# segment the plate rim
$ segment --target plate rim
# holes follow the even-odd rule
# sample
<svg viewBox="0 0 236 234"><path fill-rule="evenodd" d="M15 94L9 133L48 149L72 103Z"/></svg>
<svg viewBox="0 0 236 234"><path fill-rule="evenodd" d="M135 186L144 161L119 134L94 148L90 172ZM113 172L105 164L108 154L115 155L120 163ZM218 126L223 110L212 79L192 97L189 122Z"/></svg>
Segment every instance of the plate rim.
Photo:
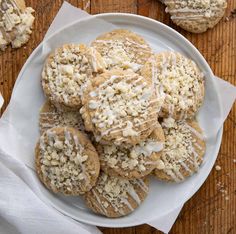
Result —
<svg viewBox="0 0 236 234"><path fill-rule="evenodd" d="M65 25L51 34L45 39L48 40L65 29L70 27L80 22L88 20L92 17L101 18L101 19L108 18L123 17L138 18L144 21L149 22L160 25L173 33L179 37L193 49L194 53L197 53L201 60L204 64L206 68L207 68L215 89L218 101L220 114L222 117L222 103L221 103L214 75L209 65L203 56L193 44L189 41L182 35L180 33L169 26L159 21L143 16L133 14L129 13L100 13L102 14L90 15L82 19L79 19L70 23ZM44 202L48 203L56 209L61 213L83 223L99 226L108 227L129 227L143 224L153 220L145 220L142 222L134 220L129 224L118 224L116 225L107 223L107 224L101 223L103 224L93 221L92 221L78 217L66 211L54 203L49 199L45 197ZM186 201L186 202L197 192L207 179L210 173L217 158L221 144L222 140L223 130L223 124L216 135L216 147L214 147L215 158L212 163L212 164L209 168L206 178L195 188L192 194ZM28 58L22 68L18 76L13 89L12 95L14 95L15 89L19 83L20 79L24 72L26 67L30 62L35 55L42 47L44 38L41 42L34 50ZM3 114L7 111L8 107L7 107Z"/></svg>

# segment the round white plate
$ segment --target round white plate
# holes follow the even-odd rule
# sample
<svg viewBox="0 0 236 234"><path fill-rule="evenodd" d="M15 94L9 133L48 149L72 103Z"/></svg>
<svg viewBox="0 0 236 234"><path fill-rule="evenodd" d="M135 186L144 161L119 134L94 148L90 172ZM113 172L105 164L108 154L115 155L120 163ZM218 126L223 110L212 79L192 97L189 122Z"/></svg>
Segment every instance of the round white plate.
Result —
<svg viewBox="0 0 236 234"><path fill-rule="evenodd" d="M143 36L150 44L154 51L158 52L168 50L175 50L180 52L193 59L205 74L206 80L206 96L202 107L197 117L202 128L206 134L207 138L207 148L203 164L200 169L199 172L184 182L179 184L171 184L165 183L155 180L151 180L150 192L147 198L144 202L136 211L129 215L121 218L112 219L97 215L87 209L81 197L69 197L53 194L41 186L41 190L44 195L47 202L63 213L79 221L94 225L108 227L122 227L138 225L152 221L165 215L184 204L200 187L206 179L212 168L216 159L220 146L222 134L222 127L219 131L215 131L218 127L216 119L221 117L221 107L218 95L215 86L213 73L205 60L195 47L187 40L177 32L165 25L154 20L144 17L135 15L119 13L104 14L96 15L96 18L102 19L113 24L119 28L127 28ZM68 32L71 32L70 41L76 41L81 37L85 38L87 41L95 39L96 35L92 35L91 30L85 27L90 22L90 18L85 20L76 22L66 27L52 35L48 40L57 41L62 38L62 44ZM37 75L39 78L33 87L38 90L40 86L40 75L41 67L37 68L37 58L42 51L42 44L41 44L30 57L21 74L24 74L25 67L36 67L39 71ZM41 105L43 101L43 95L40 89L40 100L38 105ZM33 107L38 111L38 106ZM18 82L15 84L21 86ZM27 131L26 127L24 130Z"/></svg>

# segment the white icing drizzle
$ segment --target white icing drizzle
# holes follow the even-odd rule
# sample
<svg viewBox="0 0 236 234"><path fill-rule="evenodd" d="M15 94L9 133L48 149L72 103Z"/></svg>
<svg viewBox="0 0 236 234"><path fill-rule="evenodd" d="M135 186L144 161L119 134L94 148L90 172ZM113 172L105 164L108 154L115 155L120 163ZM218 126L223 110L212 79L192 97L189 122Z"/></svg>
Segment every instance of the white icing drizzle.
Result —
<svg viewBox="0 0 236 234"><path fill-rule="evenodd" d="M47 111L42 110L40 113L40 118L39 122L40 128L40 132L42 133L50 128L58 126L64 126L73 127L80 130L84 132L85 129L81 115L76 111L65 111L58 109L53 105L48 103L45 103L47 110Z"/></svg>
<svg viewBox="0 0 236 234"><path fill-rule="evenodd" d="M153 56L150 61L151 65L152 77L152 88L155 92L158 100L159 102L157 110L157 114L160 111L165 99L165 95L162 84L160 82L158 78L158 69L155 63L156 63Z"/></svg>
<svg viewBox="0 0 236 234"><path fill-rule="evenodd" d="M7 44L11 43L13 48L17 48L26 43L27 42L32 31L31 30L34 19L34 17L32 14L34 11L31 7L21 8L17 5L15 1L10 1L2 0L0 3L0 11L1 15L0 22L0 29L1 33L0 40L0 49L4 50Z"/></svg>
<svg viewBox="0 0 236 234"><path fill-rule="evenodd" d="M94 196L97 201L98 204L94 203L92 204L94 205L101 211L103 211L101 213L107 214L107 210L106 209L103 205L103 204L100 199L95 190L96 189L92 189L91 192L92 192Z"/></svg>
<svg viewBox="0 0 236 234"><path fill-rule="evenodd" d="M141 44L127 38L124 39L131 44L135 45L136 46L140 49L141 48L145 50L148 50L149 52L150 48L147 44Z"/></svg>
<svg viewBox="0 0 236 234"><path fill-rule="evenodd" d="M201 162L201 157L195 149L196 145L198 144L196 138L193 136L199 137L200 133L195 129L189 126L185 121L181 121L173 122L171 118L165 119L162 125L166 138L165 146L162 154L161 159L164 164L164 166L161 170L169 176L173 181L179 182L185 179L186 175L190 175L198 170ZM196 131L199 134L191 134ZM203 140L203 137L198 139ZM200 146L202 148L201 150L203 153L203 148ZM158 175L158 171L156 174Z"/></svg>
<svg viewBox="0 0 236 234"><path fill-rule="evenodd" d="M90 49L91 51L92 61L92 65L95 72L99 71L98 70L97 65L97 59L95 53L95 49L91 47Z"/></svg>
<svg viewBox="0 0 236 234"><path fill-rule="evenodd" d="M222 11L223 10L221 9L226 7L225 1L187 1L184 0L180 1L164 1L166 5L167 3L166 12L169 12L171 15L171 19L178 20L184 20L182 21L191 20L196 21L204 20L204 18L208 18L215 17L219 14L218 13ZM172 5L173 6L174 4L175 8L173 9Z"/></svg>
<svg viewBox="0 0 236 234"><path fill-rule="evenodd" d="M203 150L203 147L196 142L195 144L194 142L194 146L196 146L199 150Z"/></svg>
<svg viewBox="0 0 236 234"><path fill-rule="evenodd" d="M202 13L206 10L200 9L193 9L186 7L184 8L175 9L169 10L168 8L167 12L172 13Z"/></svg>
<svg viewBox="0 0 236 234"><path fill-rule="evenodd" d="M179 119L188 117L194 114L198 109L201 104L203 99L202 90L204 82L202 74L195 63L191 60L176 52L163 52L151 57L148 62L145 66L146 69L142 70L141 72L144 77L151 73L152 79L153 89L155 90L158 100L160 100L160 107L162 107L160 115L164 117L168 116L173 117L172 116ZM176 114L179 113L179 115L175 117ZM147 70L147 73L144 72Z"/></svg>
<svg viewBox="0 0 236 234"><path fill-rule="evenodd" d="M96 200L95 205L98 211L103 214L109 216L108 210L106 209L113 207L113 213L117 213L120 216L126 215L128 211L125 211L125 208L132 212L135 208L141 204L142 198L138 194L137 189L133 186L137 184L141 188L143 193L147 194L148 188L144 181L142 179L138 180L127 180L114 177L110 177L103 173L101 173L96 186L91 190L93 196ZM134 203L130 204L130 198L135 201L136 205ZM89 200L89 194L86 199Z"/></svg>
<svg viewBox="0 0 236 234"><path fill-rule="evenodd" d="M142 204L141 203L141 201L133 186L130 186L128 192L131 197L135 200L138 205Z"/></svg>
<svg viewBox="0 0 236 234"><path fill-rule="evenodd" d="M186 163L182 162L180 162L181 166L184 167L185 170L191 174L192 174L192 170L188 167Z"/></svg>
<svg viewBox="0 0 236 234"><path fill-rule="evenodd" d="M88 157L84 152L84 147L80 143L78 137L71 132L68 128L64 127L65 128L59 127L61 128L53 128L46 131L44 133L40 138L39 153L40 167L42 174L43 178L50 181L50 185L54 191L67 192L77 192L79 193L83 191L91 188L91 182L89 176L90 172L92 176L95 171L86 171L85 164L88 158Z"/></svg>
<svg viewBox="0 0 236 234"><path fill-rule="evenodd" d="M115 67L119 67L123 69L130 69L136 72L138 72L145 63L152 53L150 48L147 43L143 40L137 35L137 40L136 40L129 36L129 32L127 30L127 35L123 37L116 37L116 33L110 36L112 37L108 40L104 39L99 39L95 40L92 44L101 54L108 65L108 69Z"/></svg>
<svg viewBox="0 0 236 234"><path fill-rule="evenodd" d="M145 82L140 84L143 79L143 77L134 74L129 72L125 75L112 75L94 91L91 92L96 94L95 99L91 99L88 103L88 107L96 112L92 115L92 121L96 127L98 127L100 133L99 134L101 138L104 136L115 134L120 132L124 137L133 136L137 136L143 131L137 130L137 127L151 121L148 117L147 113L153 108L154 112L149 113L150 116L156 114L157 110L153 107L158 101L156 98L152 97L152 93ZM131 94L135 92L137 89L140 93L140 89L143 93L139 95L139 98L128 98L127 93L124 101L121 101L124 97L119 94L122 98L122 99L110 97L109 95L115 95L112 93L116 92L116 89L120 89L122 93L125 93L125 90L130 90ZM137 119L141 121L135 123L130 121L127 117L131 115L132 116L134 111L136 111ZM102 117L96 117L95 113L99 114L97 115ZM101 121L101 118L105 118L105 121ZM157 121L153 121L154 123ZM119 137L119 139L123 139Z"/></svg>
<svg viewBox="0 0 236 234"><path fill-rule="evenodd" d="M204 136L200 133L194 128L190 126L190 125L186 123L186 127L197 137L201 140L205 140Z"/></svg>
<svg viewBox="0 0 236 234"><path fill-rule="evenodd" d="M131 173L135 171L143 175L143 173L148 173L154 168L157 163L156 153L160 152L163 148L164 142L159 142L159 136L155 135L158 134L154 132L154 134L144 141L134 146L128 145L101 145L100 159L102 166L110 168L114 170L118 169L121 176L127 173Z"/></svg>
<svg viewBox="0 0 236 234"><path fill-rule="evenodd" d="M81 174L82 174L85 181L85 186L88 187L93 187L90 185L90 181L88 177L87 170L85 168L84 164L79 160L78 159L79 165L81 168L82 172ZM78 152L81 156L82 154L83 156L84 148L79 142L78 136L73 136L73 141L74 139L75 146L78 151ZM71 139L70 133L66 130L65 132L65 136L68 136L69 135ZM67 139L68 141L70 140L68 139Z"/></svg>
<svg viewBox="0 0 236 234"><path fill-rule="evenodd" d="M133 149L138 155L140 154L144 154L142 155L148 156L152 154L154 152L160 152L163 148L163 142L158 142L150 140L151 141L147 141L147 143L143 146L138 145L133 148Z"/></svg>
<svg viewBox="0 0 236 234"><path fill-rule="evenodd" d="M94 48L88 48L82 44L69 44L55 50L53 54L51 54L44 67L42 74L42 82L43 88L47 90L46 94L51 100L60 104L74 108L81 107L81 100L84 94L84 91L88 86L94 74L105 69L105 63L103 64L102 58L100 58Z"/></svg>
<svg viewBox="0 0 236 234"><path fill-rule="evenodd" d="M139 179L135 180L135 182L144 192L148 193L149 190L148 187L142 179Z"/></svg>
<svg viewBox="0 0 236 234"><path fill-rule="evenodd" d="M123 197L121 197L121 202L125 204L131 211L134 211L134 209L130 203L129 204L128 200Z"/></svg>

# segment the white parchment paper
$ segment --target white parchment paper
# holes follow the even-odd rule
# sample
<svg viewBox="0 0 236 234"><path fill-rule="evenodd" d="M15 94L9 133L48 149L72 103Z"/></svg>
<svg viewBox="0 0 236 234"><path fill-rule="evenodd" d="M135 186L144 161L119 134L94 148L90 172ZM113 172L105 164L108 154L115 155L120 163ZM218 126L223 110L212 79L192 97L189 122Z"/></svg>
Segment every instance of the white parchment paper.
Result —
<svg viewBox="0 0 236 234"><path fill-rule="evenodd" d="M4 100L1 94L0 92L0 110L4 102Z"/></svg>
<svg viewBox="0 0 236 234"><path fill-rule="evenodd" d="M63 44L73 42L90 44L92 35L93 39L100 34L111 30L116 27L109 23L91 16L85 12L72 6L65 2L55 18L46 35L42 47L31 55L33 59L29 64L24 66L18 78L14 88L10 104L2 117L0 121L0 150L6 154L23 162L29 167L34 169L34 147L39 135L38 124L38 116L40 108L45 99L41 90L40 77L41 72L44 61L49 52L55 48ZM173 198L172 193L166 194L166 191L170 191L175 188L175 192L184 192L184 201L187 201L192 195L191 191L196 185L195 181L203 182L202 175L207 176L212 165L207 162L203 166L202 172L194 177L189 179L187 183L183 183L180 185L167 185L162 183L158 184L158 189L152 188L150 194L145 202L146 208L140 207L139 213L144 214L137 216L133 214L126 219L142 222L145 217L149 217L147 223L165 232L169 231L183 206L184 202L179 202L179 198ZM223 80L216 78L218 92L220 94L223 110L220 114L214 99L215 97L211 90L211 83L207 84L207 97L202 108L206 111L206 108L211 114L204 120L206 116L200 115L200 122L209 130L206 134L208 141L213 141L208 150L212 150L214 145L214 140L217 134L228 114L236 97L236 88ZM162 210L152 214L152 209L153 203L149 201L155 200L155 195L154 191L160 193L160 206ZM82 201L56 197L58 202L64 199L65 203L79 203ZM65 27L80 19L81 36L76 26ZM103 218L94 216L94 220L100 222ZM55 199L45 191L49 200ZM212 121L212 128L207 125ZM64 28L62 33L57 30Z"/></svg>

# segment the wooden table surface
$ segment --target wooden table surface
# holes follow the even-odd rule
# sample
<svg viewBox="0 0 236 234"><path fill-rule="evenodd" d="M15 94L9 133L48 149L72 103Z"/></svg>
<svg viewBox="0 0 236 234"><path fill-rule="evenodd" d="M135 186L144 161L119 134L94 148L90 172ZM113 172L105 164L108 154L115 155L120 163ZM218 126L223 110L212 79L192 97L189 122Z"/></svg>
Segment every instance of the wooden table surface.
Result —
<svg viewBox="0 0 236 234"><path fill-rule="evenodd" d="M223 139L219 155L216 164L220 166L222 170L218 170L213 169L205 183L195 195L186 203L170 233L179 234L185 233L189 234L198 233L200 234L211 233L217 234L236 233L236 161L236 106L235 104L224 125L224 130ZM198 35L191 34L175 26L171 21L169 16L165 13L163 5L156 0L69 0L70 3L87 11L92 14L107 12L125 12L143 15L157 20L169 25L178 31L192 42L203 55L210 65L214 73L218 76L236 85L236 0L229 0L227 10L225 16L215 28L205 33ZM35 17L36 15L35 27L30 41L25 47L15 50L9 48L4 52L0 52L0 91L5 99L5 103L2 111L5 109L10 99L13 87L18 74L26 60L31 53L41 41L62 3L62 0L26 0L27 5L32 7L36 10ZM139 234L154 233L161 233L148 225L142 225L140 226L120 229L104 228L100 228L104 234L120 234L124 233L128 234L141 233ZM34 78L32 73L32 79Z"/></svg>

